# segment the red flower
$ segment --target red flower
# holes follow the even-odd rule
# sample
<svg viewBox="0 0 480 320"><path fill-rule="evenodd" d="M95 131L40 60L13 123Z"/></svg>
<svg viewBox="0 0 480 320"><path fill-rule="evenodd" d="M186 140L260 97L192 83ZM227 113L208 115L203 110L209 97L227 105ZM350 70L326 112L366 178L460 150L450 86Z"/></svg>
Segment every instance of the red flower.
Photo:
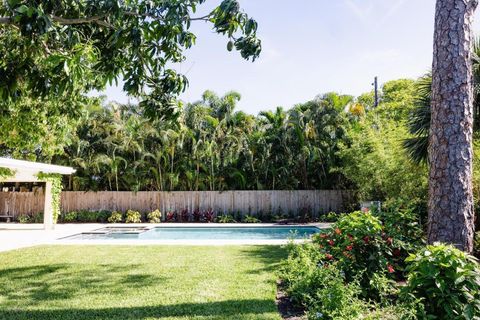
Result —
<svg viewBox="0 0 480 320"><path fill-rule="evenodd" d="M352 240L353 242L354 237L350 234L348 234L347 236L351 242Z"/></svg>
<svg viewBox="0 0 480 320"><path fill-rule="evenodd" d="M346 250L351 251L353 249L353 245L348 245L346 248Z"/></svg>
<svg viewBox="0 0 480 320"><path fill-rule="evenodd" d="M333 256L331 254L327 254L325 255L326 259L331 260L333 259Z"/></svg>
<svg viewBox="0 0 480 320"><path fill-rule="evenodd" d="M321 233L323 234L320 234L320 238L324 239L328 237L329 236L325 233Z"/></svg>
<svg viewBox="0 0 480 320"><path fill-rule="evenodd" d="M389 237L386 239L386 243L389 245L391 245L393 240L391 237Z"/></svg>
<svg viewBox="0 0 480 320"><path fill-rule="evenodd" d="M388 264L387 267L389 273L391 273L395 272L395 271L392 265Z"/></svg>
<svg viewBox="0 0 480 320"><path fill-rule="evenodd" d="M333 240L329 240L328 242L332 247L334 245L334 241Z"/></svg>
<svg viewBox="0 0 480 320"><path fill-rule="evenodd" d="M370 237L369 236L365 236L363 239L363 240L367 245L369 243L370 239Z"/></svg>
<svg viewBox="0 0 480 320"><path fill-rule="evenodd" d="M337 229L336 227L335 232L337 235L341 235L342 232L341 231L338 227Z"/></svg>

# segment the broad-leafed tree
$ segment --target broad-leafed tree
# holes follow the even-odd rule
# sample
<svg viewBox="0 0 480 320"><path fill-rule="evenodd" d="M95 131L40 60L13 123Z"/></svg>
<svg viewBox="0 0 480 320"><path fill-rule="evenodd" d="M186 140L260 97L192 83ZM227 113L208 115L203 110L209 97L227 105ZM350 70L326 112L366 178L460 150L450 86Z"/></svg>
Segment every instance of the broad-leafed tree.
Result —
<svg viewBox="0 0 480 320"><path fill-rule="evenodd" d="M78 112L86 102L85 94L93 90L101 91L109 84L123 85L123 90L140 101L140 109L150 118L174 118L177 113L176 96L186 88L188 82L186 77L174 71L174 64L185 60L184 51L195 44L196 38L191 27L194 23L210 23L214 32L225 35L227 50L238 50L243 58L254 60L260 55L261 43L256 34L258 23L242 11L237 0L223 0L209 13L200 15L196 13L206 0L40 0L5 0L0 2L0 94L0 118L35 119L36 113L47 119L47 125L39 132L61 127L65 116L74 119L80 116ZM6 134L0 137L0 144L5 148L42 148L43 141L32 139L31 144L19 146L17 137ZM19 132L24 136L37 136L33 128L44 122L28 120L23 127L12 132ZM30 100L35 99L35 107L30 110L24 107ZM3 131L9 133L11 125L7 123L0 123Z"/></svg>

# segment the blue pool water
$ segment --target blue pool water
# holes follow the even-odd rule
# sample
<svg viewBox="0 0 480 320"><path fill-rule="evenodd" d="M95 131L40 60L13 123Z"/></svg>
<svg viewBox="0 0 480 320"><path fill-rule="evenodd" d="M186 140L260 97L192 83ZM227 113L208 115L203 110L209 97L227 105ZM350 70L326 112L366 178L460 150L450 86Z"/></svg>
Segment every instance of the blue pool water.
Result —
<svg viewBox="0 0 480 320"><path fill-rule="evenodd" d="M76 240L113 240L117 239L160 240L274 240L303 239L307 238L316 233L320 232L319 228L308 226L279 226L269 227L260 226L258 227L157 227L150 229L130 227L131 228L123 227L113 228L109 227L96 230L90 233L83 233L66 238Z"/></svg>

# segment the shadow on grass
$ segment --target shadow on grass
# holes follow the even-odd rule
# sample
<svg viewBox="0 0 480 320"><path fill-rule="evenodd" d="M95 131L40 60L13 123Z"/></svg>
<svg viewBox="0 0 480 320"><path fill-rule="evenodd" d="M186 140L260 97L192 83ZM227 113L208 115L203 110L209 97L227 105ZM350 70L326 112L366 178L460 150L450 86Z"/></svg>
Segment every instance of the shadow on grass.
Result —
<svg viewBox="0 0 480 320"><path fill-rule="evenodd" d="M119 307L92 309L65 309L43 310L0 310L0 319L4 319L15 320L19 319L52 320L70 320L105 319L118 319L127 320L151 318L158 319L170 317L209 317L209 319L261 319L261 315L265 313L276 313L276 307L272 300L249 299L251 300L232 300L204 303L187 303L171 305L146 306L138 307Z"/></svg>
<svg viewBox="0 0 480 320"><path fill-rule="evenodd" d="M165 280L165 278L152 275L144 274L127 273L128 270L135 270L139 265L132 264L119 266L105 264L84 266L80 269L78 264L54 264L50 265L40 265L25 267L0 269L0 296L5 301L21 301L29 305L39 305L47 301L73 299L79 295L102 293L108 288L109 293L122 293L134 288L147 287ZM18 286L19 281L22 285Z"/></svg>
<svg viewBox="0 0 480 320"><path fill-rule="evenodd" d="M257 246L252 246L247 249L242 250L242 255L256 260L261 262L263 266L262 268L249 271L250 273L267 272L271 272L276 271L281 261L286 258L288 254L286 248L280 246L264 245L265 246L259 245Z"/></svg>

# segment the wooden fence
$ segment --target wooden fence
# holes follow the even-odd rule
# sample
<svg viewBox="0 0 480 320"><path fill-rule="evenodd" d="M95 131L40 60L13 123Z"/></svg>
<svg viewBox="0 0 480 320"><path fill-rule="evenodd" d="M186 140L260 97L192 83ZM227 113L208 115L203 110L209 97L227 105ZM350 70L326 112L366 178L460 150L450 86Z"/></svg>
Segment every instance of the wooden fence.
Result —
<svg viewBox="0 0 480 320"><path fill-rule="evenodd" d="M205 210L210 208L217 212L224 213L240 212L244 214L258 215L260 212L276 214L280 212L286 214L291 213L296 214L305 208L314 214L322 213L331 211L340 212L350 205L353 199L352 192L344 190L306 190L284 191L274 190L276 191L226 191L222 192L212 191L138 192L113 192L109 191L95 192L62 192L61 199L62 212L85 210L110 210L125 211L129 209L146 212L158 209L163 212L186 209L192 211L196 209ZM0 213L8 213L14 216L21 214L30 214L43 211L43 195L30 192L14 192L10 193L0 193Z"/></svg>
<svg viewBox="0 0 480 320"><path fill-rule="evenodd" d="M43 192L0 192L0 216L11 216L16 217L20 214L29 214L29 215L40 212L43 212L44 204L44 196Z"/></svg>

